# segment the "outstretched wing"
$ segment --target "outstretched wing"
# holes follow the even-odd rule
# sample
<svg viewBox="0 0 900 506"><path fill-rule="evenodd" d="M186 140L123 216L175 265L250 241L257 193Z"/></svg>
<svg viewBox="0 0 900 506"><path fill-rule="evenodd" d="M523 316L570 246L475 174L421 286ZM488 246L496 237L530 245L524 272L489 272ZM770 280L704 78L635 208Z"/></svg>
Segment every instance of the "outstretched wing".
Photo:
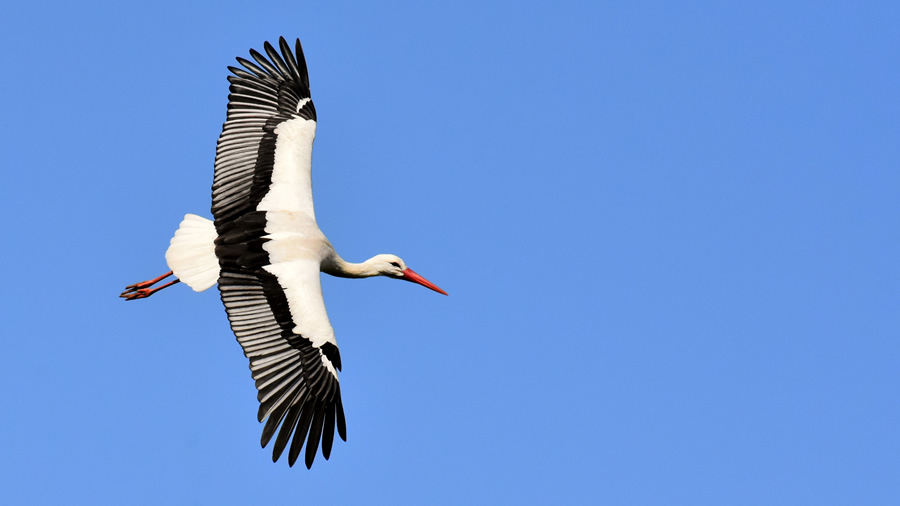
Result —
<svg viewBox="0 0 900 506"><path fill-rule="evenodd" d="M337 346L327 341L316 347L311 338L294 332L295 325L292 320L288 298L276 275L265 269L237 269L224 266L219 279L219 288L232 328L250 363L250 368L258 390L258 421L266 420L260 443L264 448L278 431L273 450L273 462L277 461L291 440L288 462L292 467L306 442L305 463L310 468L316 455L321 437L323 457L329 459L334 437L335 425L341 438L346 441L346 427L337 373L341 366ZM317 285L306 289L321 297L321 291ZM319 274L317 269L313 274L318 279Z"/></svg>
<svg viewBox="0 0 900 506"><path fill-rule="evenodd" d="M318 262L270 258L267 247L277 243L266 226L283 211L299 212L314 220L310 180L311 151L315 130L315 112L310 96L306 66L299 40L296 44L296 60L282 37L280 54L267 42L264 47L268 58L251 49L254 62L237 58L244 69L229 67L232 73L227 118L217 146L212 210L217 232L216 253L220 266L219 289L233 330L248 359L258 391L258 421L266 421L260 442L264 448L276 433L272 461L277 461L290 441L288 464L292 466L306 444L305 463L310 468L321 440L323 457L329 458L335 431L346 441L346 429L337 373L341 366L340 355L322 302Z"/></svg>
<svg viewBox="0 0 900 506"><path fill-rule="evenodd" d="M312 143L315 135L316 111L311 99L306 64L299 38L296 43L296 60L285 40L280 38L281 55L266 41L264 48L271 61L255 50L249 51L256 63L239 57L237 61L245 68L229 67L232 72L227 116L217 146L213 187L212 213L217 222L232 219L244 213L257 210L261 203L266 207L292 211L301 210L312 216L311 165Z"/></svg>

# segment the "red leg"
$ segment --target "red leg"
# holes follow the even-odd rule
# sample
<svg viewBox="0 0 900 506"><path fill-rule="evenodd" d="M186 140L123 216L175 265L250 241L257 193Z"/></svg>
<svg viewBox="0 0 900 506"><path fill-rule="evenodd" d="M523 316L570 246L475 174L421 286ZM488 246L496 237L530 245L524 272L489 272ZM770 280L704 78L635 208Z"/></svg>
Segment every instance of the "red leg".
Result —
<svg viewBox="0 0 900 506"><path fill-rule="evenodd" d="M120 297L131 300L146 298L160 290L179 282L179 280L177 279L154 289L150 289L150 287L173 274L170 270L169 272L154 279L127 286L125 291L120 294Z"/></svg>

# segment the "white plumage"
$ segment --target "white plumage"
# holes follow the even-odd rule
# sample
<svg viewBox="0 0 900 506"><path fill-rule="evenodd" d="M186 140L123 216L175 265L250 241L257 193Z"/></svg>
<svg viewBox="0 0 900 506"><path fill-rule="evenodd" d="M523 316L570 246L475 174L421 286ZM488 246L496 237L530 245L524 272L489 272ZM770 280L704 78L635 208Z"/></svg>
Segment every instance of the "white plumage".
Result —
<svg viewBox="0 0 900 506"><path fill-rule="evenodd" d="M217 236L216 230L212 221L193 214L186 214L171 241L165 256L167 264L176 277L197 292L203 291L211 287L216 283L219 276L219 267L218 260L215 255L215 247L214 242Z"/></svg>
<svg viewBox="0 0 900 506"><path fill-rule="evenodd" d="M342 362L321 292L320 272L342 277L385 276L417 283L443 294L447 293L409 269L399 256L379 254L360 264L343 261L315 223L311 178L312 147L316 131L316 111L310 96L306 62L298 39L293 53L284 38L279 39L280 53L267 41L264 46L267 57L251 49L253 61L237 58L243 68L231 67L228 114L217 144L212 206L213 221L191 214L186 215L171 241L165 257L172 272L148 281L129 286L121 295L128 300L145 298L181 280L198 292L217 284L235 335L249 361L258 392L258 420L265 423L260 444L265 447L274 436L273 462L289 447L288 463L293 465L305 444L305 464L311 466L321 440L323 457L330 457L335 430L346 441L346 427L338 377ZM173 273L177 279L159 287L151 287Z"/></svg>

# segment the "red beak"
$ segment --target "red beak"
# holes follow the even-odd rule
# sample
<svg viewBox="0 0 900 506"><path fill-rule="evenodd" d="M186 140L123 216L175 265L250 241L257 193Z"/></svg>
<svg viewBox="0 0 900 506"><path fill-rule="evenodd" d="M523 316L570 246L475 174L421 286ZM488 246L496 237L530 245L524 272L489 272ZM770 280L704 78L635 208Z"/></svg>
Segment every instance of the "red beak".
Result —
<svg viewBox="0 0 900 506"><path fill-rule="evenodd" d="M403 279L419 284L425 287L435 291L444 295L448 295L447 293L438 287L415 272L408 268L402 271Z"/></svg>

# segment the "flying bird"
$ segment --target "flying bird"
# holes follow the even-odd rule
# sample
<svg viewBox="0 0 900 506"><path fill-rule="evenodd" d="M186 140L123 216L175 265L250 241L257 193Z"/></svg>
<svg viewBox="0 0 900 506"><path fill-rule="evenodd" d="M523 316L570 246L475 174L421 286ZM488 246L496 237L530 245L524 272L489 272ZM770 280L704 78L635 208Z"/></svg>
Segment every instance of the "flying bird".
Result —
<svg viewBox="0 0 900 506"><path fill-rule="evenodd" d="M307 469L313 464L321 440L323 458L330 458L335 431L346 442L346 425L338 374L341 369L341 357L322 297L320 271L338 277L360 278L380 276L413 282L445 295L444 291L412 270L397 255L379 254L359 264L343 260L316 224L311 185L312 148L316 130L316 110L311 99L306 62L299 38L293 52L283 36L279 41L280 53L267 41L264 45L265 55L251 49L252 61L238 56L239 67L228 66L230 82L226 120L217 143L211 209L214 221L188 213L173 236L165 256L171 271L157 278L128 286L121 296L127 300L144 299L164 288L182 282L199 292L217 284L232 329L247 358L258 392L258 420L265 423L260 441L263 448L275 437L272 458L277 461L289 443L288 464L292 467L304 446ZM155 286L172 275L174 280Z"/></svg>

